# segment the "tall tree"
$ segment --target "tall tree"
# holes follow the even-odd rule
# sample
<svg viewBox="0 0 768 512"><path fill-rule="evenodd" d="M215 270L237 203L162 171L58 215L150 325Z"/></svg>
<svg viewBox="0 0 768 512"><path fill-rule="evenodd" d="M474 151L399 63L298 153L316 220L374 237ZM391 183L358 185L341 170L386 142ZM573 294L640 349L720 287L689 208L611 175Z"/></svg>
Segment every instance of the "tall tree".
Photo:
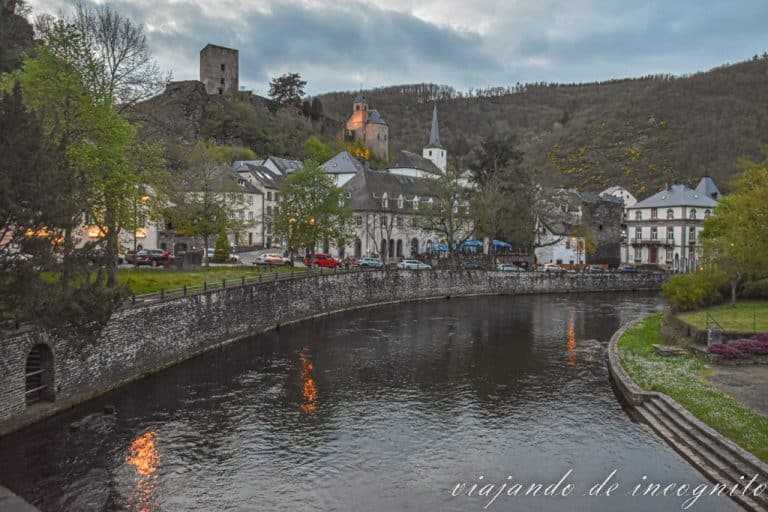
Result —
<svg viewBox="0 0 768 512"><path fill-rule="evenodd" d="M470 213L470 205L476 192L474 188L468 186L461 180L459 172L449 166L447 171L435 179L430 180L429 197L421 200L414 221L419 229L426 232L436 234L445 242L451 255L455 256L457 248L470 238L475 232L475 222Z"/></svg>
<svg viewBox="0 0 768 512"><path fill-rule="evenodd" d="M281 187L279 208L272 220L272 228L276 238L285 241L292 258L294 253L298 248L303 247L313 251L318 242L334 242L343 247L352 235L353 221L351 209L346 205L344 191L335 185L330 177L321 169L316 161L307 160L303 168L287 176Z"/></svg>
<svg viewBox="0 0 768 512"><path fill-rule="evenodd" d="M208 249L212 240L224 233L236 235L242 231L244 224L240 214L246 207L243 189L238 183L238 178L223 159L229 152L210 141L200 141L189 149L183 160L183 166L174 176L173 182L167 191L170 203L164 212L164 219L171 224L176 232L183 236L198 237L202 239L205 265L209 264Z"/></svg>
<svg viewBox="0 0 768 512"><path fill-rule="evenodd" d="M32 25L25 19L28 9L26 2L13 0L0 3L0 75L18 68L21 64L24 54L32 50L34 34Z"/></svg>
<svg viewBox="0 0 768 512"><path fill-rule="evenodd" d="M709 218L705 220L705 227L702 236L706 260L728 275L731 291L731 303L735 305L739 288L747 279L768 277L768 201L768 146L764 146L766 159L759 163L743 160L739 161L744 172L734 181L734 189L732 193L721 200Z"/></svg>
<svg viewBox="0 0 768 512"><path fill-rule="evenodd" d="M300 106L302 97L305 93L304 88L308 82L301 79L300 74L296 73L287 73L278 77L274 77L270 82L269 94L270 98L282 105L287 105Z"/></svg>
<svg viewBox="0 0 768 512"><path fill-rule="evenodd" d="M512 134L497 134L491 137L488 137L482 140L479 146L475 151L476 155L476 160L475 164L478 170L475 175L475 180L482 186L488 183L498 175L520 165L523 159L523 153L517 149L517 138Z"/></svg>
<svg viewBox="0 0 768 512"><path fill-rule="evenodd" d="M136 103L156 95L161 92L171 77L171 73L163 74L156 63L147 42L143 27L117 11L108 4L95 5L78 0L75 4L73 14L59 21L73 27L84 43L88 52L88 58L80 63L81 72L88 78L89 85L100 94L105 94L113 98L119 111L124 111ZM48 16L42 16L37 18L36 27L41 34L46 35L56 27L58 21ZM100 64L98 68L91 67L89 60Z"/></svg>

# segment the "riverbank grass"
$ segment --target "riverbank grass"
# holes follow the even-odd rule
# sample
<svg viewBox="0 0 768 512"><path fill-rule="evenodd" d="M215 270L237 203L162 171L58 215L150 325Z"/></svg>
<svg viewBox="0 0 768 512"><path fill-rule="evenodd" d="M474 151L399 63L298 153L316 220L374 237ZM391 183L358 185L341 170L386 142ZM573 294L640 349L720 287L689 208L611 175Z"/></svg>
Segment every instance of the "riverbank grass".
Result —
<svg viewBox="0 0 768 512"><path fill-rule="evenodd" d="M167 290L181 288L185 286L201 285L205 282L211 283L215 282L219 283L224 279L238 279L258 276L259 273L272 274L276 272L299 272L304 269L296 269L292 267L253 267L224 266L220 267L203 267L192 270L179 270L159 268L127 268L119 270L118 277L120 283L127 285L131 293L138 295L148 293L158 292L162 289Z"/></svg>
<svg viewBox="0 0 768 512"><path fill-rule="evenodd" d="M707 325L707 313L713 318L727 331L742 332L768 332L768 302L764 301L737 302L736 307L726 304L680 314L678 316L681 320L701 330L706 329Z"/></svg>
<svg viewBox="0 0 768 512"><path fill-rule="evenodd" d="M617 342L622 366L642 389L665 393L682 405L703 422L768 463L768 420L707 383L704 376L711 366L693 356L663 357L654 352L652 345L665 343L660 334L661 314L650 317L628 329Z"/></svg>

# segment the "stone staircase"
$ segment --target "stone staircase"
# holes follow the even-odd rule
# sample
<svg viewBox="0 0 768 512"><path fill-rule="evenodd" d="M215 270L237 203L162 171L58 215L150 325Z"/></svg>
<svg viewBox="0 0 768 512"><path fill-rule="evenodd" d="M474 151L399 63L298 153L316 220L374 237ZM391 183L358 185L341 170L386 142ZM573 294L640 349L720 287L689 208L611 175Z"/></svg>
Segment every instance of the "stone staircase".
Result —
<svg viewBox="0 0 768 512"><path fill-rule="evenodd" d="M645 422L685 458L696 467L712 482L726 485L723 495L728 495L735 484L739 483L739 490L731 497L747 510L758 512L768 511L768 489L764 490L760 496L755 497L753 491L757 485L768 483L768 466L754 456L723 437L706 425L697 420L693 415L666 396L649 393L641 403L635 405L636 410ZM742 492L744 485L750 481L755 475L759 476L745 496Z"/></svg>

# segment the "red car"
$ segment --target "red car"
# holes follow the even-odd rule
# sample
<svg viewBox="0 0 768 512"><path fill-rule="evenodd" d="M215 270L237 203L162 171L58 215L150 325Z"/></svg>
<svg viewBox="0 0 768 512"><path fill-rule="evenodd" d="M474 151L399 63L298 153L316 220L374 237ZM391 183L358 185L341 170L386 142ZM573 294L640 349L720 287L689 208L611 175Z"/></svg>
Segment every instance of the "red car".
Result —
<svg viewBox="0 0 768 512"><path fill-rule="evenodd" d="M316 253L312 258L308 257L308 256L304 258L303 262L305 266L310 266L330 268L344 268L344 264L340 261L327 254L320 253Z"/></svg>

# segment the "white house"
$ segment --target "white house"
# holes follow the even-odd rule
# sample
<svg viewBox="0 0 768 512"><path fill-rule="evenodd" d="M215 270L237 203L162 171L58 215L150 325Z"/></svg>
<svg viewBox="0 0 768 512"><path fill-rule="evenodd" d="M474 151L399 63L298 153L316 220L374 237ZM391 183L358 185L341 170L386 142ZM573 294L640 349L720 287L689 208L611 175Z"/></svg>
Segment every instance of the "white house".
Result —
<svg viewBox="0 0 768 512"><path fill-rule="evenodd" d="M660 265L676 271L686 271L697 268L701 255L701 247L700 234L703 229L704 220L710 215L720 197L720 193L715 184L709 177L704 177L695 190L683 185L668 186L662 191L625 209L628 233L622 252L623 261L627 263Z"/></svg>

